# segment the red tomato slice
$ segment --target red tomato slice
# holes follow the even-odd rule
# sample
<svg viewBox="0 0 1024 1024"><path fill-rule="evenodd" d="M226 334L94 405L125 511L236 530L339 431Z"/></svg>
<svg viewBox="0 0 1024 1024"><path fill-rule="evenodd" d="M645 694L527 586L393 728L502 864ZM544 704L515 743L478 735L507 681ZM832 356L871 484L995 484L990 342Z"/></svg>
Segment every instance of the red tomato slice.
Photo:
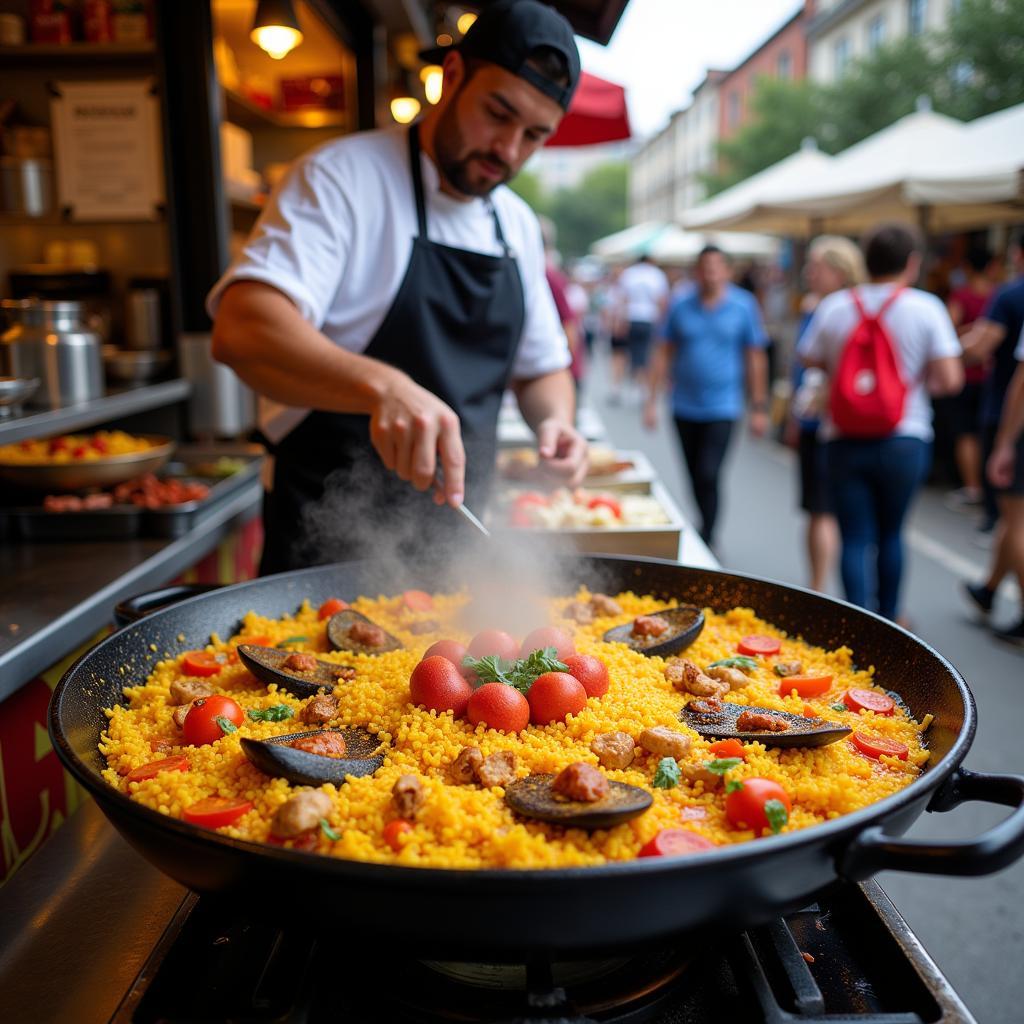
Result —
<svg viewBox="0 0 1024 1024"><path fill-rule="evenodd" d="M595 509L599 507L607 507L613 514L616 518L621 519L622 515L622 510L620 502L609 496L602 495L591 499L587 505L588 509Z"/></svg>
<svg viewBox="0 0 1024 1024"><path fill-rule="evenodd" d="M661 830L637 852L639 857L684 855L713 848L717 845L704 837L686 829L671 828Z"/></svg>
<svg viewBox="0 0 1024 1024"><path fill-rule="evenodd" d="M319 620L325 620L342 611L349 607L348 603L338 598L333 598L326 601L319 607L318 616Z"/></svg>
<svg viewBox="0 0 1024 1024"><path fill-rule="evenodd" d="M799 697L807 698L820 696L828 691L832 684L833 675L823 675L821 676L791 676L783 678L779 685L778 691L781 696L788 696L794 689Z"/></svg>
<svg viewBox="0 0 1024 1024"><path fill-rule="evenodd" d="M531 505L535 505L545 507L549 504L549 499L539 492L529 491L517 495L513 503L516 508L525 508Z"/></svg>
<svg viewBox="0 0 1024 1024"><path fill-rule="evenodd" d="M204 651L193 651L185 654L182 664L183 671L186 675L193 676L207 677L219 673L223 666L214 654Z"/></svg>
<svg viewBox="0 0 1024 1024"><path fill-rule="evenodd" d="M385 841L395 852L399 852L403 845L400 838L412 830L412 826L409 821L399 818L391 821L384 827L382 835Z"/></svg>
<svg viewBox="0 0 1024 1024"><path fill-rule="evenodd" d="M745 759L745 749L743 744L737 739L727 739L714 742L710 745L709 750L717 758L735 758Z"/></svg>
<svg viewBox="0 0 1024 1024"><path fill-rule="evenodd" d="M896 707L895 701L887 695L871 690L859 688L847 690L843 698L844 702L851 711L858 712L869 710L880 715L893 715Z"/></svg>
<svg viewBox="0 0 1024 1024"><path fill-rule="evenodd" d="M432 597L429 593L419 590L407 590L402 594L402 599L407 609L416 612L425 612L433 609L433 601Z"/></svg>
<svg viewBox="0 0 1024 1024"><path fill-rule="evenodd" d="M854 732L850 738L854 745L862 752L869 757L877 759L883 756L893 756L906 761L909 755L909 748L901 742L882 737L861 732Z"/></svg>
<svg viewBox="0 0 1024 1024"><path fill-rule="evenodd" d="M776 638L760 635L751 635L742 638L737 645L737 649L740 654L749 656L770 655L777 654L781 648L781 642Z"/></svg>
<svg viewBox="0 0 1024 1024"><path fill-rule="evenodd" d="M190 768L188 759L181 754L151 762L134 769L126 776L127 782L138 782L150 779L165 771L186 771Z"/></svg>
<svg viewBox="0 0 1024 1024"><path fill-rule="evenodd" d="M803 706L802 713L803 717L810 718L814 718L818 717L817 713L814 708L809 705L805 703Z"/></svg>
<svg viewBox="0 0 1024 1024"><path fill-rule="evenodd" d="M252 801L218 797L207 797L184 809L183 818L188 822L212 829L220 828L231 824L248 812L253 806Z"/></svg>

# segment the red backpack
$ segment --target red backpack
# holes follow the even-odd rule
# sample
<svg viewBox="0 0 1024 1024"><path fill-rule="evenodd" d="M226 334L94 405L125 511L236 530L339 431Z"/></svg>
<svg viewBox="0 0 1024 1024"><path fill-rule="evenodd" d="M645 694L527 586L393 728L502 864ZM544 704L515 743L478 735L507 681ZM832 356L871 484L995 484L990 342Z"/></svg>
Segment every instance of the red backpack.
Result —
<svg viewBox="0 0 1024 1024"><path fill-rule="evenodd" d="M850 292L860 318L845 343L839 357L830 392L830 417L841 435L857 438L880 438L890 435L902 418L908 388L902 377L898 353L881 319L903 290L897 287L874 316L867 314L856 288Z"/></svg>

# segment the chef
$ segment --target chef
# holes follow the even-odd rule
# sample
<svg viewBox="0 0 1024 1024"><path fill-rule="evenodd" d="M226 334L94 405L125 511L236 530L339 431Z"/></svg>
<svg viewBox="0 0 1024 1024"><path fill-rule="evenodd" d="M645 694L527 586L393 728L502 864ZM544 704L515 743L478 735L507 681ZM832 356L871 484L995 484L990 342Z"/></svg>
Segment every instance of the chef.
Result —
<svg viewBox="0 0 1024 1024"><path fill-rule="evenodd" d="M485 8L463 39L443 60L443 97L416 125L351 135L322 145L298 160L271 200L242 252L209 295L214 357L230 366L261 396L260 423L274 453L273 483L265 496L263 574L365 555L399 536L413 555L450 542L464 522L449 506L483 507L494 466L497 419L504 389L510 386L536 438L539 458L554 481L577 485L586 473L587 444L573 426L575 409L568 348L545 277L543 245L536 216L505 184L556 129L577 84L581 65L570 25L558 12L535 0L502 0Z"/></svg>

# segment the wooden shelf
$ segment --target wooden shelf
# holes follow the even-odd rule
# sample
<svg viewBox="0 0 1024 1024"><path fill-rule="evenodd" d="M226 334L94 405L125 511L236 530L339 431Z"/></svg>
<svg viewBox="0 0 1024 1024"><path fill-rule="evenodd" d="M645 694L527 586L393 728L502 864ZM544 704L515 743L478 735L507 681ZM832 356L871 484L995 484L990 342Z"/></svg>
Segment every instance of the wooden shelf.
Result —
<svg viewBox="0 0 1024 1024"><path fill-rule="evenodd" d="M155 54L155 44L151 41L141 43L72 43L64 45L44 44L24 44L13 46L0 46L0 67L23 66L33 64L55 64L67 62L82 63L95 63L117 61L126 63L151 60Z"/></svg>
<svg viewBox="0 0 1024 1024"><path fill-rule="evenodd" d="M266 110L236 91L225 87L223 91L225 102L225 119L241 127L251 130L257 130L269 128L307 128L340 127L348 123L344 111L322 110L313 110L289 112Z"/></svg>

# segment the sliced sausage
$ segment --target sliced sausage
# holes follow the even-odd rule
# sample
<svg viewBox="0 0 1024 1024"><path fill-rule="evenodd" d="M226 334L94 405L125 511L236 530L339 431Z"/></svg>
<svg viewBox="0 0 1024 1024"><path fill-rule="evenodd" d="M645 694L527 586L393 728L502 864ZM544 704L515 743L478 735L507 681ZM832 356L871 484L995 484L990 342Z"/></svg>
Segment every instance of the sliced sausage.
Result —
<svg viewBox="0 0 1024 1024"><path fill-rule="evenodd" d="M295 739L288 745L295 749L319 756L338 758L344 757L347 749L344 737L336 732L325 731L316 734Z"/></svg>
<svg viewBox="0 0 1024 1024"><path fill-rule="evenodd" d="M483 760L476 770L476 776L481 785L487 788L498 786L504 787L514 780L516 767L516 755L509 751L500 751L490 755Z"/></svg>
<svg viewBox="0 0 1024 1024"><path fill-rule="evenodd" d="M200 679L194 679L180 678L173 681L170 685L170 703L177 705L186 705L199 698L213 695L216 691L215 687L210 683Z"/></svg>
<svg viewBox="0 0 1024 1024"><path fill-rule="evenodd" d="M287 671L302 672L307 672L314 671L317 666L317 660L314 655L304 652L293 652L286 657L282 663L282 668Z"/></svg>
<svg viewBox="0 0 1024 1024"><path fill-rule="evenodd" d="M609 782L600 770L586 763L577 762L569 765L558 774L551 783L552 790L565 796L570 800L586 802L594 802L608 795L610 788Z"/></svg>
<svg viewBox="0 0 1024 1024"><path fill-rule="evenodd" d="M624 769L632 763L635 757L635 743L631 736L621 731L615 731L598 735L591 745L591 749L598 757L600 763L603 767L613 769Z"/></svg>
<svg viewBox="0 0 1024 1024"><path fill-rule="evenodd" d="M479 748L475 746L468 746L463 748L450 767L451 778L458 784L468 784L474 780L477 770L483 762L483 756Z"/></svg>
<svg viewBox="0 0 1024 1024"><path fill-rule="evenodd" d="M413 820L426 801L423 786L418 776L410 774L406 774L399 777L392 789L392 800L400 817L409 820Z"/></svg>
<svg viewBox="0 0 1024 1024"><path fill-rule="evenodd" d="M331 798L320 790L302 790L290 798L275 811L270 826L271 834L279 838L293 838L317 827L321 819L328 816L333 806Z"/></svg>
<svg viewBox="0 0 1024 1024"><path fill-rule="evenodd" d="M639 738L639 744L647 751L660 757L672 757L678 760L688 753L692 742L690 736L662 726L644 729Z"/></svg>
<svg viewBox="0 0 1024 1024"><path fill-rule="evenodd" d="M320 694L309 700L302 710L299 717L303 722L320 725L325 724L338 716L340 702L336 696L327 694Z"/></svg>

